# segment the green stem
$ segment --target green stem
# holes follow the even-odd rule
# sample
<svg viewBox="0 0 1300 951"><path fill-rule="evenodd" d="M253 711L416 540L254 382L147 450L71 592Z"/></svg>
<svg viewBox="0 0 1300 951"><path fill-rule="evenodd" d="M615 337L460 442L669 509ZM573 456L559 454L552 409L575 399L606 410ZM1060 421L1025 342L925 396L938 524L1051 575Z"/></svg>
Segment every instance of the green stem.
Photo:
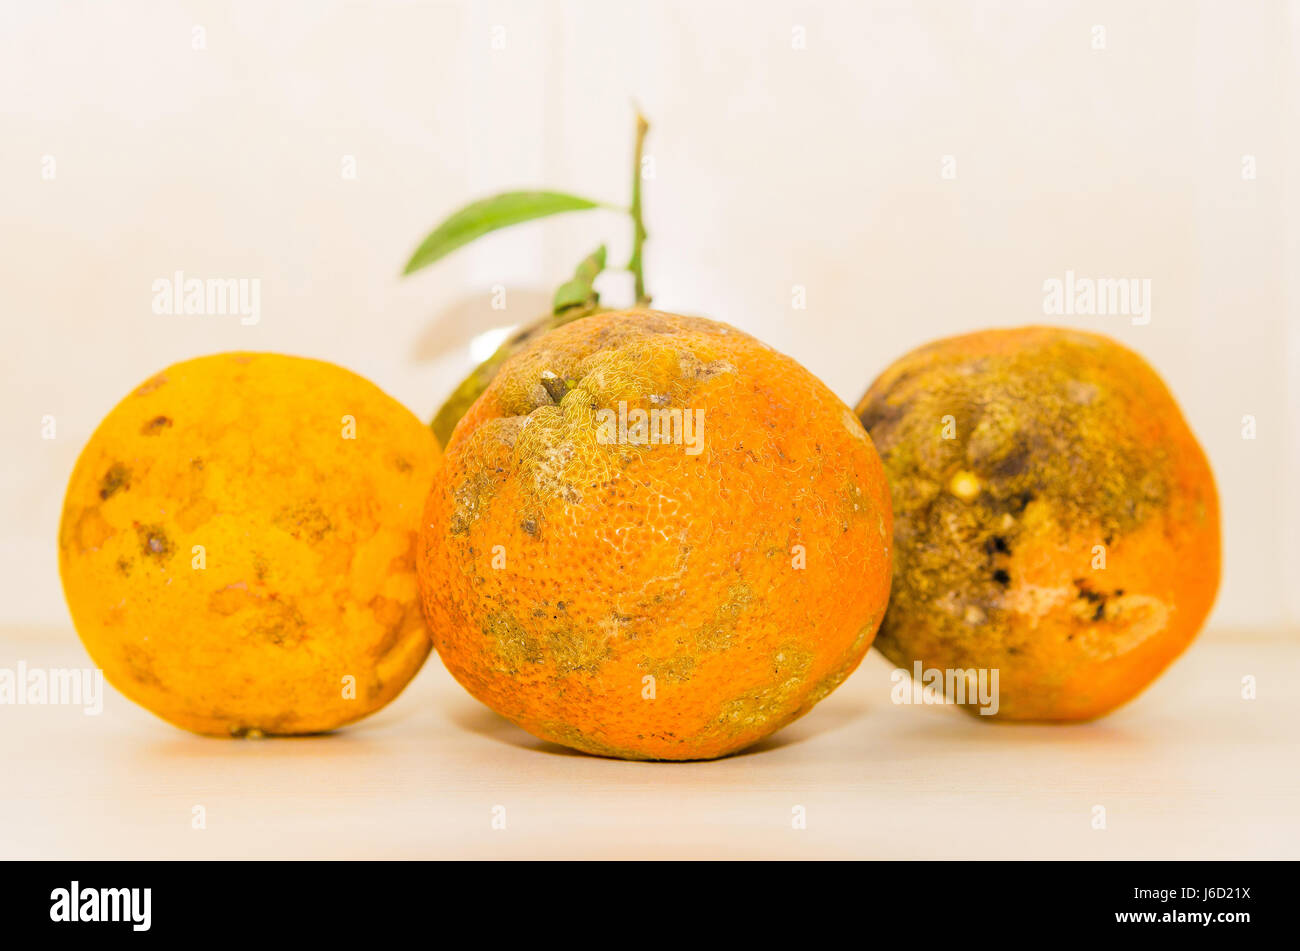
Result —
<svg viewBox="0 0 1300 951"><path fill-rule="evenodd" d="M631 206L629 210L633 223L633 249L627 268L634 274L636 302L638 306L648 305L651 299L645 290L643 270L643 245L647 235L642 218L642 203L641 194L643 145L649 126L645 117L638 112L637 118Z"/></svg>

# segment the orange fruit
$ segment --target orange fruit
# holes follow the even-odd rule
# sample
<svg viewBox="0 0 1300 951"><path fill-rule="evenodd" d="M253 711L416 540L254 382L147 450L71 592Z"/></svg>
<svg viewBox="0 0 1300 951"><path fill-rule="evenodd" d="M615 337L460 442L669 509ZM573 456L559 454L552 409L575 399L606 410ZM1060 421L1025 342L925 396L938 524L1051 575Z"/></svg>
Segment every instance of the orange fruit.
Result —
<svg viewBox="0 0 1300 951"><path fill-rule="evenodd" d="M894 362L872 385L856 409L878 448L890 480L896 522L893 594L876 646L894 663L910 670L998 671L997 716L1008 719L1077 720L1102 715L1142 691L1194 638L1213 604L1220 575L1219 510L1214 480L1205 456L1163 381L1139 355L1100 335L1045 327L971 333L930 343Z"/></svg>
<svg viewBox="0 0 1300 951"><path fill-rule="evenodd" d="M428 499L419 562L420 592L438 653L450 672L478 699L536 736L590 753L634 759L705 759L741 750L806 712L852 672L868 648L884 611L889 587L891 515L882 469L865 431L849 409L805 368L724 323L646 310L586 316L535 339L506 362L454 431Z"/></svg>
<svg viewBox="0 0 1300 951"><path fill-rule="evenodd" d="M439 453L433 435L409 411L364 379L330 363L266 353L223 353L174 364L139 387L104 419L79 457L67 490L59 536L61 572L67 601L81 639L112 685L169 722L196 732L215 735L290 734L329 730L375 711L395 697L421 666L431 647L418 605L415 564L420 512Z"/></svg>

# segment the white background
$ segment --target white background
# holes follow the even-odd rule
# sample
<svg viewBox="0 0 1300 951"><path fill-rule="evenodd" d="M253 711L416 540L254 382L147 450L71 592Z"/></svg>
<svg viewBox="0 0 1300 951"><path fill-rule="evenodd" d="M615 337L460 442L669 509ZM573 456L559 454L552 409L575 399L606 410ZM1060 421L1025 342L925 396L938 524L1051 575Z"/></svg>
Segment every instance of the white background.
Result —
<svg viewBox="0 0 1300 951"><path fill-rule="evenodd" d="M546 186L626 202L635 100L651 119L647 279L659 307L725 319L799 359L851 405L889 361L922 341L971 329L1043 322L1043 281L1065 275L1150 278L1152 323L1138 328L1123 317L1075 317L1064 322L1110 334L1143 353L1166 378L1211 457L1223 500L1226 570L1214 621L1221 627L1274 626L1300 620L1300 306L1297 299L1300 4L1283 2L903 3L13 3L0 1L0 440L0 622L66 624L57 576L56 529L66 477L95 424L137 383L174 361L224 349L278 350L329 359L363 373L427 419L471 361L469 340L490 327L531 318L576 262L603 239L619 261L628 253L627 222L612 212L573 215L491 238L408 280L397 277L406 257L433 224L464 201L502 188ZM191 276L260 278L262 319L155 316L150 285L179 269ZM627 298L628 282L613 274L601 285L610 304ZM488 308L493 284L507 288L505 313ZM806 286L808 310L792 310L792 286ZM1241 439L1243 415L1257 417L1258 439ZM41 439L41 418L56 417L57 439ZM1258 178L1243 180L1243 155L1255 156ZM940 177L945 154L956 158L956 179ZM356 158L356 180L342 177L345 155ZM1105 27L1106 49L1094 49L1094 26Z"/></svg>

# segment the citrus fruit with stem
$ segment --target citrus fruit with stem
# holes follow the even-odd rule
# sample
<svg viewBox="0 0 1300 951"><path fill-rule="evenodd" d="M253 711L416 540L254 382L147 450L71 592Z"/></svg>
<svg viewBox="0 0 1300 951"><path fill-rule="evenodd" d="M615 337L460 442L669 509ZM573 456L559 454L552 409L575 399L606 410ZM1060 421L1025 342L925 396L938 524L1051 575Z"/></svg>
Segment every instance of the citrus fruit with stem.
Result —
<svg viewBox="0 0 1300 951"><path fill-rule="evenodd" d="M706 759L741 750L806 712L848 676L868 648L883 614L889 589L891 513L882 469L867 434L849 409L807 370L753 338L722 323L641 309L590 315L537 337L504 363L454 431L427 502L419 565L421 596L441 660L471 694L536 736L590 753L637 759Z"/></svg>

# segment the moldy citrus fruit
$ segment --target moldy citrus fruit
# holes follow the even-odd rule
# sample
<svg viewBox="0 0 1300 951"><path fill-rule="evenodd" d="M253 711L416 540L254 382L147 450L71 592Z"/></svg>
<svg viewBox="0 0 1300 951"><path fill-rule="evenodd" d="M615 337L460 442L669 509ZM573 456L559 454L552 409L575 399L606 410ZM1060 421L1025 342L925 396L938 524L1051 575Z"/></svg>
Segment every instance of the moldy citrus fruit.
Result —
<svg viewBox="0 0 1300 951"><path fill-rule="evenodd" d="M594 754L641 759L703 759L741 750L809 710L853 671L868 648L884 611L889 589L891 514L883 471L865 431L849 409L806 369L744 333L712 321L640 309L591 315L539 336L506 362L454 431L428 500L418 569L424 607L441 661L476 698L538 737Z"/></svg>
<svg viewBox="0 0 1300 951"><path fill-rule="evenodd" d="M122 693L178 726L209 735L294 734L328 730L367 715L393 699L421 666L431 646L417 603L415 556L420 511L440 451L427 427L368 381L327 362L263 353L224 353L176 364L141 385L105 418L80 456L68 486L60 531L60 564L66 597L80 637L106 676Z"/></svg>
<svg viewBox="0 0 1300 951"><path fill-rule="evenodd" d="M921 347L894 363L875 381L856 409L885 461L896 517L894 593L876 645L895 665L945 670L997 669L1000 718L1073 721L1101 715L1139 693L1192 641L1214 602L1220 571L1219 508L1207 459L1162 380L1141 357L1106 337L1062 329L1032 327L956 336Z"/></svg>

